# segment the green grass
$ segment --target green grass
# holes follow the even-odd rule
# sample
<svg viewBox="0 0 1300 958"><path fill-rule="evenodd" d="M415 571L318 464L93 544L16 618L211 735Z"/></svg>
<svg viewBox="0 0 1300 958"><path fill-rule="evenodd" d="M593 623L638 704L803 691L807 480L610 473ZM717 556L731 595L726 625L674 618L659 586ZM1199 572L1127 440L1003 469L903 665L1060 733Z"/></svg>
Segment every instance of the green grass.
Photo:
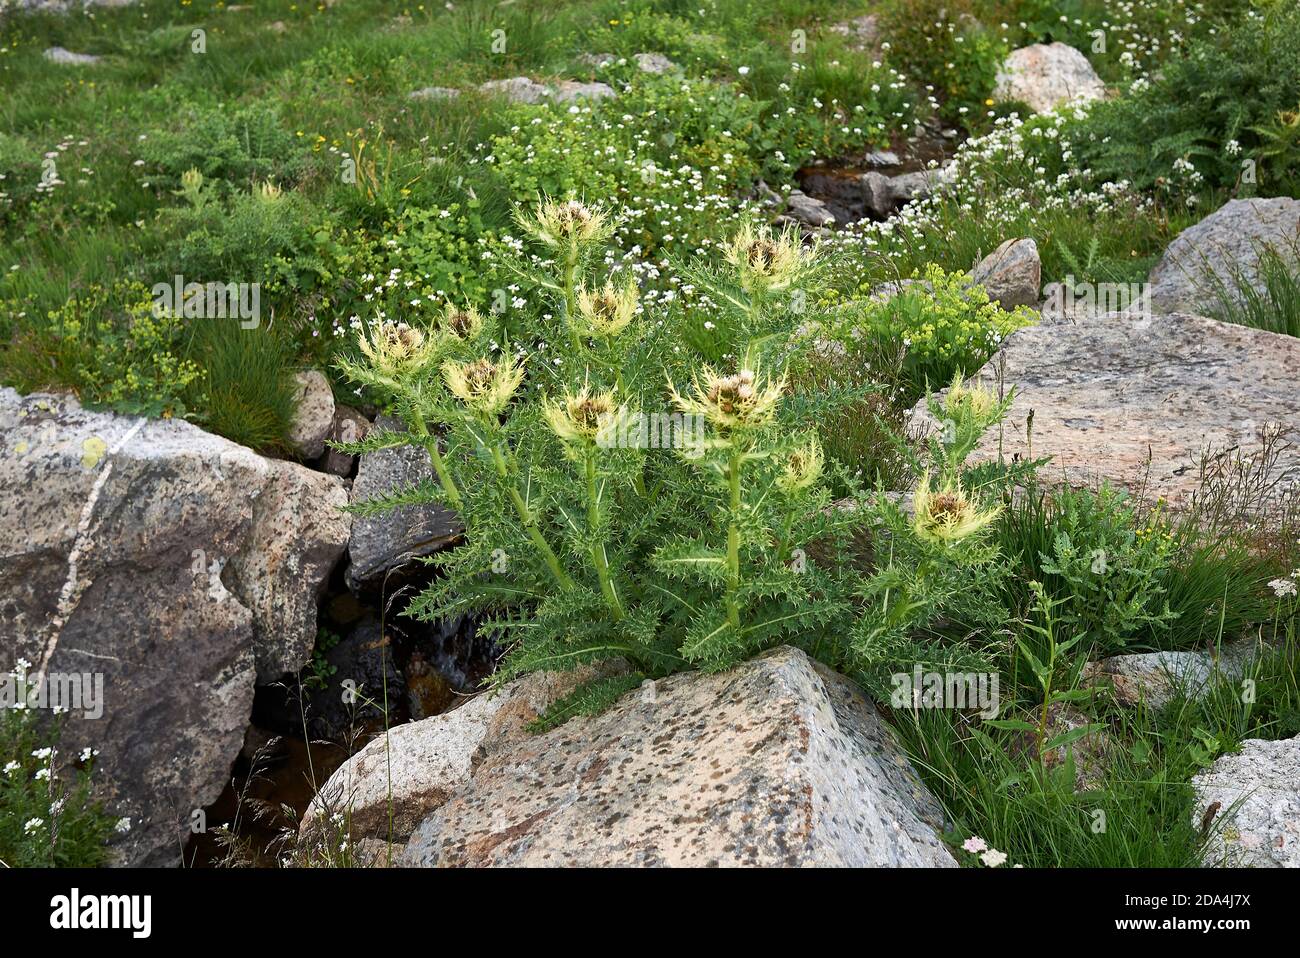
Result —
<svg viewBox="0 0 1300 958"><path fill-rule="evenodd" d="M1265 247L1260 254L1258 268L1258 281L1252 281L1235 263L1226 282L1213 273L1213 290L1216 303L1212 310L1215 317L1227 322L1300 338L1300 250Z"/></svg>

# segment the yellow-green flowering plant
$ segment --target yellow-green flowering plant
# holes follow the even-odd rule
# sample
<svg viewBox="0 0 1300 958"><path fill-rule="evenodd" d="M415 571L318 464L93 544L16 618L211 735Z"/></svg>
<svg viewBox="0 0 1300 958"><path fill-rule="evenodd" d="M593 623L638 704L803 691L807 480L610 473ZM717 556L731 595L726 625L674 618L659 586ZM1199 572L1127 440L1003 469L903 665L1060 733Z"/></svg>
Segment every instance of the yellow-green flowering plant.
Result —
<svg viewBox="0 0 1300 958"><path fill-rule="evenodd" d="M505 314L452 305L420 329L382 320L371 324L341 368L407 420L409 432L375 434L350 449L358 452L400 443L422 444L438 479L352 507L363 514L415 502L439 501L457 510L465 525L465 543L430 559L439 574L403 611L424 620L478 613L508 648L497 677L621 656L640 674L660 675L690 667L721 668L776 644L795 644L840 667L867 669L899 651L911 628L946 609L989 516L957 475L961 457L1006 407L957 381L950 390L946 415L958 419L954 460L937 457L934 492L918 489L926 524L896 523L885 498L855 509L832 503L826 458L817 427L844 397L791 389L788 371L808 341L795 333L824 299L819 252L789 233L749 225L733 236L720 257L675 266L701 293L702 310L671 297L648 309L630 272L608 267L603 251L614 216L593 203L540 199L537 209L516 214L535 246L506 265L542 293L538 301ZM897 617L896 594L877 588L899 569L878 550L874 569L855 564L855 535L865 526L891 526L903 548L924 559L912 604L886 628L854 625L878 611Z"/></svg>

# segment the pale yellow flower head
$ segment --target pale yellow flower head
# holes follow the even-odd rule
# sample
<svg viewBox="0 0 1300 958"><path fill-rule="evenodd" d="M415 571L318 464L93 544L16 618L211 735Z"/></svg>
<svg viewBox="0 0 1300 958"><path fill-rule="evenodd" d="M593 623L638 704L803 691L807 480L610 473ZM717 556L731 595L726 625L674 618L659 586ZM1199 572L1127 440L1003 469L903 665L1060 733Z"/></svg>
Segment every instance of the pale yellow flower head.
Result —
<svg viewBox="0 0 1300 958"><path fill-rule="evenodd" d="M821 476L824 460L820 444L816 436L812 435L807 443L788 454L783 470L777 481L778 487L788 494L793 494L811 487Z"/></svg>
<svg viewBox="0 0 1300 958"><path fill-rule="evenodd" d="M573 249L608 239L614 229L607 212L597 205L589 205L576 199L564 200L543 199L533 214L527 215L521 210L516 210L515 218L520 227L542 243L557 249Z"/></svg>
<svg viewBox="0 0 1300 958"><path fill-rule="evenodd" d="M998 406L998 400L995 394L981 383L969 385L964 382L959 371L955 376L944 398L943 405L946 412L954 419L964 417L982 428L991 422Z"/></svg>
<svg viewBox="0 0 1300 958"><path fill-rule="evenodd" d="M402 324L386 322L371 325L368 333L358 334L358 346L378 372L397 379L419 372L433 360L436 354L436 345L418 329Z"/></svg>
<svg viewBox="0 0 1300 958"><path fill-rule="evenodd" d="M912 528L919 539L939 545L950 546L982 530L1001 513L1000 507L982 511L966 494L958 481L953 481L936 490L932 490L929 472L924 473L914 492L914 514Z"/></svg>
<svg viewBox="0 0 1300 958"><path fill-rule="evenodd" d="M770 421L786 386L784 377L778 382L763 382L757 370L744 369L732 375L722 376L706 365L693 379L691 395L687 396L678 393L670 382L669 387L674 401L681 411L702 415L719 429L728 430L758 427Z"/></svg>
<svg viewBox="0 0 1300 958"><path fill-rule="evenodd" d="M606 443L602 442L618 424L622 411L616 404L613 391L597 393L591 391L584 385L577 393L567 392L557 400L546 400L543 404L543 414L552 431L564 442L587 446Z"/></svg>
<svg viewBox="0 0 1300 958"><path fill-rule="evenodd" d="M499 362L485 357L462 363L449 360L442 364L443 377L449 391L464 403L476 411L488 415L498 415L504 411L523 380L524 370L522 362Z"/></svg>
<svg viewBox="0 0 1300 958"><path fill-rule="evenodd" d="M263 203L272 204L278 201L282 195L282 188L270 181L263 181L258 188L258 198Z"/></svg>
<svg viewBox="0 0 1300 958"><path fill-rule="evenodd" d="M724 251L725 259L737 272L742 286L747 289L781 290L788 287L795 281L808 263L810 256L804 251L797 233L790 228L774 235L768 226L756 230L747 223L730 241Z"/></svg>
<svg viewBox="0 0 1300 958"><path fill-rule="evenodd" d="M578 321L580 329L584 334L605 338L611 338L624 330L631 322L635 315L638 302L637 288L634 281L630 280L620 288L609 282L597 290L580 289L577 293Z"/></svg>
<svg viewBox="0 0 1300 958"><path fill-rule="evenodd" d="M484 327L484 319L477 309L470 307L462 309L454 306L448 306L439 317L437 327L440 333L463 341L474 340Z"/></svg>

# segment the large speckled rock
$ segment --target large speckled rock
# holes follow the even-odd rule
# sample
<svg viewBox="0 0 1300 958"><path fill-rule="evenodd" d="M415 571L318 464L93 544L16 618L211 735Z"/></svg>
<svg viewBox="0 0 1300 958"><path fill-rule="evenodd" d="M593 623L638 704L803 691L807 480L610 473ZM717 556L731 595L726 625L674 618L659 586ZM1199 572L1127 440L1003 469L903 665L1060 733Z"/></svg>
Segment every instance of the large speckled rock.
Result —
<svg viewBox="0 0 1300 958"><path fill-rule="evenodd" d="M1105 86L1085 56L1074 48L1064 43L1056 42L1049 44L1036 44L1016 50L1009 54L996 76L994 98L1004 102L1011 101L1024 103L1037 113L1048 112L1065 103L1098 99L1105 96Z"/></svg>
<svg viewBox="0 0 1300 958"><path fill-rule="evenodd" d="M387 573L408 563L415 557L431 554L447 546L461 534L463 528L456 514L439 504L404 506L376 516L356 517L349 546L350 563L345 577L350 590L357 591L379 582ZM374 451L361 456L351 493L351 501L355 503L436 478L427 451L418 445L406 445ZM406 432L405 424L395 417L379 416L373 428L380 431Z"/></svg>
<svg viewBox="0 0 1300 958"><path fill-rule="evenodd" d="M783 647L723 674L681 674L631 692L600 716L577 718L551 732L517 742L485 760L469 784L419 824L399 862L415 866L854 866L952 866L956 864L937 834L943 823L939 806L921 784L873 707L850 681L812 663L802 652Z"/></svg>
<svg viewBox="0 0 1300 958"><path fill-rule="evenodd" d="M101 796L113 814L132 818L134 828L120 840L119 857L128 864L176 864L190 813L211 803L222 790L248 724L257 677L299 667L310 653L315 634L315 595L346 544L348 518L336 510L345 501L341 482L292 463L272 461L187 423L89 412L68 397L18 394L5 388L0 391L0 654L10 664L20 656L32 663L32 674L103 673L105 714L94 721L72 714L61 743L65 755L90 746L102 751L97 768Z"/></svg>
<svg viewBox="0 0 1300 958"><path fill-rule="evenodd" d="M1199 827L1217 802L1217 817L1206 851L1205 864L1212 866L1300 868L1300 737L1276 741L1252 739L1243 742L1238 752L1221 757L1209 768L1191 779L1196 795L1193 820Z"/></svg>
<svg viewBox="0 0 1300 958"><path fill-rule="evenodd" d="M1108 685L1113 691L1116 701L1125 706L1135 706L1141 702L1154 709L1163 708L1179 691L1191 698L1197 698L1207 693L1215 681L1231 681L1241 676L1260 650L1259 644L1251 640L1242 640L1225 645L1217 657L1202 651L1165 651L1119 655L1088 663L1081 676L1085 685Z"/></svg>
<svg viewBox="0 0 1300 958"><path fill-rule="evenodd" d="M1259 274L1260 252L1268 247L1292 263L1300 263L1300 200L1284 197L1268 199L1231 200L1214 213L1180 233L1169 246L1148 277L1152 306L1158 310L1217 313L1220 306L1220 289L1236 302L1241 299L1233 278L1238 276L1248 284L1263 289Z"/></svg>
<svg viewBox="0 0 1300 958"><path fill-rule="evenodd" d="M345 817L352 841L367 838L387 839L390 794L393 807L394 840L404 842L418 823L469 781L475 768L488 755L527 736L526 726L552 703L599 673L589 667L564 673L533 673L507 685L497 691L477 695L447 713L392 728L387 737L376 738L339 768L324 785L301 820L300 834L306 838L322 833L322 820L339 812Z"/></svg>
<svg viewBox="0 0 1300 958"><path fill-rule="evenodd" d="M295 450L305 459L316 459L325 452L325 440L329 435L334 422L335 401L332 389L326 377L318 370L306 370L295 374L296 394L296 407L287 438Z"/></svg>
<svg viewBox="0 0 1300 958"><path fill-rule="evenodd" d="M1004 310L1012 310L1021 306L1034 307L1038 305L1041 280L1041 262L1036 242L1031 238L1007 240L976 266L972 273L972 282L984 287L991 301L998 302Z"/></svg>
<svg viewBox="0 0 1300 958"><path fill-rule="evenodd" d="M1105 315L1073 324L1029 327L1013 333L977 377L991 387L1016 388L1016 397L1001 431L990 429L971 461L996 460L996 456L1030 458L1030 437L1033 458L1052 457L1041 475L1077 486L1089 486L1102 478L1153 498L1161 495L1174 507L1185 507L1199 486L1203 450L1217 456L1258 454L1265 431L1276 432L1284 446L1272 465L1271 476L1277 483L1268 502L1276 502L1300 474L1300 339L1184 314L1139 318ZM922 429L936 429L922 401L913 409L913 419ZM1032 412L1032 438L1026 427Z"/></svg>

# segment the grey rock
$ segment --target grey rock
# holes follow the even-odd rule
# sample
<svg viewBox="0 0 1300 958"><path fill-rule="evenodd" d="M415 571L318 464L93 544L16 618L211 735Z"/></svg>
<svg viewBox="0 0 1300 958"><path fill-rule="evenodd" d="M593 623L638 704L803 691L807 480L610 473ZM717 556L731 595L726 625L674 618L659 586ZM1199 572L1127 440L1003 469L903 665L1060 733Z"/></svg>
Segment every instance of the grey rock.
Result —
<svg viewBox="0 0 1300 958"><path fill-rule="evenodd" d="M447 100L454 99L460 96L461 91L455 88L436 86L431 86L413 91L409 94L409 98L417 100Z"/></svg>
<svg viewBox="0 0 1300 958"><path fill-rule="evenodd" d="M549 88L526 77L516 77L487 81L478 87L480 92L491 95L501 95L512 102L531 104L543 102L551 93Z"/></svg>
<svg viewBox="0 0 1300 958"><path fill-rule="evenodd" d="M878 219L885 219L892 215L897 205L898 198L891 178L874 170L861 175L859 179L863 193L865 207Z"/></svg>
<svg viewBox="0 0 1300 958"><path fill-rule="evenodd" d="M659 75L680 71L680 67L670 59L662 54L650 52L652 53L637 53L634 58L640 72Z"/></svg>
<svg viewBox="0 0 1300 958"><path fill-rule="evenodd" d="M1048 112L1066 103L1080 101L1085 102L1103 98L1106 92L1105 86L1085 56L1074 48L1064 43L1056 42L1049 44L1035 44L1011 52L998 72L993 97L1002 102L1022 102L1038 113Z"/></svg>
<svg viewBox="0 0 1300 958"><path fill-rule="evenodd" d="M787 199L787 211L790 218L799 223L818 228L828 226L835 222L835 217L823 203L808 196L799 190L792 190Z"/></svg>
<svg viewBox="0 0 1300 958"><path fill-rule="evenodd" d="M350 563L345 576L349 588L355 592L375 583L390 571L401 567L416 557L431 554L445 547L461 534L463 527L454 512L437 504L404 506L378 516L357 517L353 525L349 549ZM427 451L419 445L406 445L365 454L361 457L351 493L353 503L436 478ZM381 416L375 422L375 428L381 431L406 432L405 425L395 417Z"/></svg>
<svg viewBox="0 0 1300 958"><path fill-rule="evenodd" d="M414 866L596 866L955 866L936 830L943 828L941 809L920 782L868 699L848 680L814 664L800 651L784 647L721 674L679 674L632 691L601 716L576 718L553 731L508 745L485 760L469 783L419 824L399 863Z"/></svg>
<svg viewBox="0 0 1300 958"><path fill-rule="evenodd" d="M47 60L60 65L80 66L93 65L101 62L101 56L77 53L57 46L45 50L43 55Z"/></svg>
<svg viewBox="0 0 1300 958"><path fill-rule="evenodd" d="M1010 310L1020 306L1037 307L1039 300L1039 290L1041 283L1041 262L1035 240L1031 238L1007 240L976 266L972 274L972 282L984 287L991 301L999 302L1003 309Z"/></svg>
<svg viewBox="0 0 1300 958"><path fill-rule="evenodd" d="M1125 706L1135 706L1143 701L1151 709L1163 708L1180 692L1192 699L1203 697L1217 681L1234 681L1244 674L1262 646L1252 640L1241 640L1224 646L1219 655L1198 651L1165 651L1117 655L1087 664L1081 676L1082 683L1089 686L1104 685L1112 688L1116 701Z"/></svg>
<svg viewBox="0 0 1300 958"><path fill-rule="evenodd" d="M1294 398L1300 394L1300 339L1180 313L1142 318L1103 316L1069 325L1035 326L1016 331L976 377L992 388L1017 389L1002 430L991 430L973 454L973 462L1017 457L1031 458L1052 457L1046 472L1079 488L1105 478L1134 492L1165 499L1175 510L1186 507L1200 486L1200 467L1205 453L1214 461L1259 455L1267 433L1275 434L1281 447L1268 470L1264 509L1279 508L1292 483L1300 480L1300 423ZM913 410L913 424L922 429L936 429L921 401ZM1027 435L1026 422L1033 412L1032 436Z"/></svg>
<svg viewBox="0 0 1300 958"><path fill-rule="evenodd" d="M864 162L868 165L874 167L892 167L900 165L901 161L895 152L888 150L875 150L865 155Z"/></svg>
<svg viewBox="0 0 1300 958"><path fill-rule="evenodd" d="M156 420L85 411L70 397L0 391L0 649L33 662L32 673L102 673L105 702L101 719L71 715L60 742L64 754L99 748L97 792L112 814L132 818L132 830L118 839L117 854L124 864L178 864L191 812L210 804L220 793L243 741L260 667L279 672L309 652L315 635L315 594L344 547L348 525L341 482L293 463L268 460L241 446L177 420ZM303 527L297 508L313 516Z"/></svg>
<svg viewBox="0 0 1300 958"><path fill-rule="evenodd" d="M568 80L561 82L552 88L552 95L557 103L572 103L578 100L585 100L596 101L616 97L616 91L607 84L599 82L584 82Z"/></svg>
<svg viewBox="0 0 1300 958"><path fill-rule="evenodd" d="M1300 263L1300 200L1284 197L1268 199L1231 200L1217 211L1181 233L1169 246L1149 276L1151 302L1154 308L1167 311L1217 312L1221 302L1216 291L1221 287L1235 302L1241 299L1233 281L1236 274L1253 287L1261 288L1259 269L1261 251L1268 247L1291 263Z"/></svg>
<svg viewBox="0 0 1300 958"><path fill-rule="evenodd" d="M325 452L324 442L334 425L335 403L332 389L326 377L318 370L305 370L294 375L297 388L295 413L287 437L293 448L305 459L316 459Z"/></svg>
<svg viewBox="0 0 1300 958"><path fill-rule="evenodd" d="M831 31L848 38L853 49L859 52L878 49L881 39L881 34L878 14L867 14L847 21L834 24L830 27Z"/></svg>
<svg viewBox="0 0 1300 958"><path fill-rule="evenodd" d="M569 672L528 674L496 691L480 693L444 714L391 728L387 736L374 739L337 769L321 789L302 818L299 834L305 837L320 833L323 823L339 812L346 818L351 839L388 837L389 796L392 800L395 838L404 842L419 822L469 782L475 769L489 755L514 742L528 738L527 725L555 701L601 672L592 666Z"/></svg>
<svg viewBox="0 0 1300 958"><path fill-rule="evenodd" d="M890 185L897 204L901 205L914 200L924 199L932 195L945 176L945 169L932 169L901 174L890 178Z"/></svg>
<svg viewBox="0 0 1300 958"><path fill-rule="evenodd" d="M1274 741L1254 739L1243 741L1238 752L1218 758L1211 767L1191 779L1196 796L1193 823L1200 827L1216 802L1220 806L1206 848L1204 863L1210 866L1300 868L1300 737Z"/></svg>
<svg viewBox="0 0 1300 958"><path fill-rule="evenodd" d="M327 439L334 442L354 443L363 439L370 429L370 421L356 409L345 405L337 405ZM327 473L344 477L350 476L356 465L356 456L327 447L320 467Z"/></svg>

